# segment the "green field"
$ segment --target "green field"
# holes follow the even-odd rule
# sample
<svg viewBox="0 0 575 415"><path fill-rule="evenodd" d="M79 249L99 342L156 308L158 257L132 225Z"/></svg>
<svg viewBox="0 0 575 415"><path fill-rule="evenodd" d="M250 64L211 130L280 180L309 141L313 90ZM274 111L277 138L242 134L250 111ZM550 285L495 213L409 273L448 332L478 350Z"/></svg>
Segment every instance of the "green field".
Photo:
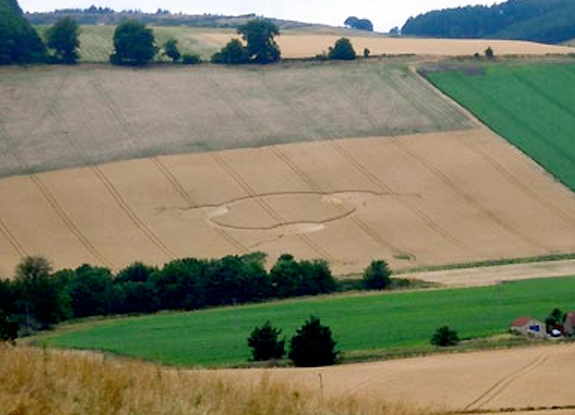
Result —
<svg viewBox="0 0 575 415"><path fill-rule="evenodd" d="M359 295L327 297L223 309L112 320L67 327L42 339L50 346L101 350L132 357L173 365L231 365L245 363L250 355L245 341L253 328L269 320L289 338L310 315L320 316L323 323L331 327L340 350L344 352L367 352L376 350L409 349L425 347L436 327L447 324L456 329L462 338L474 338L506 333L512 320L523 315L530 315L543 319L557 306L564 311L575 309L575 277L514 282L492 287L392 293L377 295Z"/></svg>
<svg viewBox="0 0 575 415"><path fill-rule="evenodd" d="M491 64L472 67L448 66L438 70L432 70L426 75L432 83L471 111L487 125L531 157L558 179L575 191L575 141L573 137L575 124L575 63L553 64Z"/></svg>

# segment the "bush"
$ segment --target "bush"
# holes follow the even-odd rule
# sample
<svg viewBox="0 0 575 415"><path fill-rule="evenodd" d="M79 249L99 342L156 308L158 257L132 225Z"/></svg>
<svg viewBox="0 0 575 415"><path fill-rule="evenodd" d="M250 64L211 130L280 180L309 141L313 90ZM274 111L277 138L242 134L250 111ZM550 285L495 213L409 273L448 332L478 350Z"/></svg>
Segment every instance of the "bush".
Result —
<svg viewBox="0 0 575 415"><path fill-rule="evenodd" d="M330 328L322 325L319 318L312 316L296 333L290 342L290 350L289 357L297 367L313 367L333 365L336 361L339 352L335 350L336 343L332 337L332 333Z"/></svg>
<svg viewBox="0 0 575 415"><path fill-rule="evenodd" d="M247 48L243 46L243 45L239 39L232 39L218 52L213 55L210 62L217 64L244 64L249 63L249 56Z"/></svg>
<svg viewBox="0 0 575 415"><path fill-rule="evenodd" d="M391 283L391 271L388 266L386 262L382 260L378 260L376 261L372 261L368 268L364 272L362 281L362 285L364 289L369 290L382 290L388 287Z"/></svg>
<svg viewBox="0 0 575 415"><path fill-rule="evenodd" d="M252 357L253 361L266 361L274 359L281 359L285 354L285 339L279 340L279 336L281 335L281 330L272 327L270 322L268 320L263 326L254 328L248 340L248 345L252 350Z"/></svg>
<svg viewBox="0 0 575 415"><path fill-rule="evenodd" d="M488 47L485 51L485 55L487 59L494 59L495 56L494 51L491 47Z"/></svg>
<svg viewBox="0 0 575 415"><path fill-rule="evenodd" d="M18 336L19 324L16 322L10 321L0 308L0 342L14 343Z"/></svg>
<svg viewBox="0 0 575 415"><path fill-rule="evenodd" d="M436 330L430 341L432 345L440 347L454 346L459 343L459 338L457 332L453 330L448 326L443 326Z"/></svg>
<svg viewBox="0 0 575 415"><path fill-rule="evenodd" d="M196 54L184 54L182 57L182 63L186 65L193 65L200 64L202 61L200 56Z"/></svg>
<svg viewBox="0 0 575 415"><path fill-rule="evenodd" d="M334 47L329 47L328 58L331 60L356 60L356 53L352 45L350 40L346 38L341 38L336 41Z"/></svg>
<svg viewBox="0 0 575 415"><path fill-rule="evenodd" d="M178 41L172 38L166 41L163 45L164 50L163 54L169 58L172 59L173 63L177 63L180 59L181 58L181 54L179 50L177 45Z"/></svg>

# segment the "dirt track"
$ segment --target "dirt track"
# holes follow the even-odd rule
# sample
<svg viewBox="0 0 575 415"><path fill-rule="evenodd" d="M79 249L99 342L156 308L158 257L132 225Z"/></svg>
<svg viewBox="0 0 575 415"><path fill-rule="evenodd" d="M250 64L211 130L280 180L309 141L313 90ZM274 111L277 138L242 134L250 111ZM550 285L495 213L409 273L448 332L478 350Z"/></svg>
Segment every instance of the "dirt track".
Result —
<svg viewBox="0 0 575 415"><path fill-rule="evenodd" d="M462 287L494 285L503 281L523 280L530 279L569 276L575 276L575 260L564 260L562 261L556 261L521 264L515 264L499 266L462 269L439 271L410 273L401 275L402 277L419 279L440 284L447 286Z"/></svg>

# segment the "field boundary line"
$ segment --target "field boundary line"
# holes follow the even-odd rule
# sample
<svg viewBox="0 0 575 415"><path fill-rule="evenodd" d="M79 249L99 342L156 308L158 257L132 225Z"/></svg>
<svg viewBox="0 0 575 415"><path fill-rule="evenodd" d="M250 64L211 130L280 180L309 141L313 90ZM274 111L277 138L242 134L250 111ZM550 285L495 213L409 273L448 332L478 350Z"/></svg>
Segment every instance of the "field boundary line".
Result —
<svg viewBox="0 0 575 415"><path fill-rule="evenodd" d="M472 250L468 246L458 239L447 230L442 227L438 224L424 212L422 210L400 197L397 197L397 193L390 187L382 181L366 167L361 164L358 160L337 141L330 141L331 146L346 160L350 163L362 174L370 181L385 192L387 192L396 199L398 203L402 205L407 209L412 211L432 229L439 234L446 240L468 253L472 253Z"/></svg>
<svg viewBox="0 0 575 415"><path fill-rule="evenodd" d="M429 161L418 154L413 150L408 148L405 144L401 143L401 139L393 136L390 140L401 150L427 169L445 185L460 197L473 207L477 208L481 212L494 223L511 234L529 244L549 252L549 248L539 243L539 242L524 234L513 226L507 224L499 218L487 208L483 206L472 196L468 194Z"/></svg>
<svg viewBox="0 0 575 415"><path fill-rule="evenodd" d="M216 152L211 153L211 155L216 162L247 194L253 197L260 206L265 211L275 220L281 225L285 225L286 223L285 219L279 214L255 192L253 188L236 172L233 169L225 160L222 155ZM327 258L336 263L340 262L326 250L314 242L304 234L297 234L296 236L312 249L322 256Z"/></svg>
<svg viewBox="0 0 575 415"><path fill-rule="evenodd" d="M526 365L508 375L503 377L464 408L464 411L473 410L472 408L475 407L475 410L478 410L499 396L513 383L518 379L537 369L540 366L546 362L551 357L547 354L541 354Z"/></svg>

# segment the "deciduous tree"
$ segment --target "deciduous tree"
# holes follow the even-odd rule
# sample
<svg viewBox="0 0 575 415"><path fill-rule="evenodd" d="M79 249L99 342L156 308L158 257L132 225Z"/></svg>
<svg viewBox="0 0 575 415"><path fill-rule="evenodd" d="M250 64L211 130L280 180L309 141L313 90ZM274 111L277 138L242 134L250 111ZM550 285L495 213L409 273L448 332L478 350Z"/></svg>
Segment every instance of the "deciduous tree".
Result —
<svg viewBox="0 0 575 415"><path fill-rule="evenodd" d="M78 49L80 45L79 36L79 27L75 20L69 17L65 17L60 19L51 27L46 31L47 46L54 51L54 57L57 63L73 64L76 63L79 57Z"/></svg>
<svg viewBox="0 0 575 415"><path fill-rule="evenodd" d="M110 63L118 65L125 65L142 66L148 64L155 57L157 50L155 43L155 38L152 29L146 27L145 23L135 20L127 20L117 26L114 33L113 43L115 52L110 57Z"/></svg>

